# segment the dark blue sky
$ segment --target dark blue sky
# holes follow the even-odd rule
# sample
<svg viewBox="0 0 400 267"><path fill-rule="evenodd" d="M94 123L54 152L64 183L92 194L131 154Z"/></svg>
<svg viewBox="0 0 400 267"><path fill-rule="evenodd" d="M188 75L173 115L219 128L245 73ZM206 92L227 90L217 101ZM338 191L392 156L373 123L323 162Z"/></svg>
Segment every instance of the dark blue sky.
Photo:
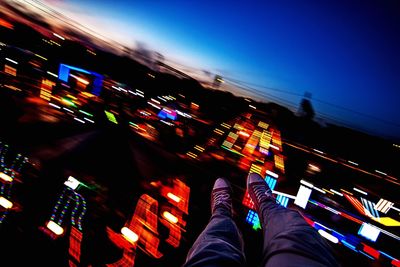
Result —
<svg viewBox="0 0 400 267"><path fill-rule="evenodd" d="M354 127L378 134L400 138L400 109L397 104L400 99L400 6L395 0L357 1L348 0L282 1L186 1L121 1L55 0L46 2L63 10L69 15L85 23L90 24L103 34L114 36L118 41L133 45L137 41L144 41L150 48L161 51L164 55L191 67L208 70L234 79L287 91L292 93L284 93L265 88L258 88L265 92L265 101L282 99L293 108L297 107L305 90L311 92L317 114L338 120Z"/></svg>

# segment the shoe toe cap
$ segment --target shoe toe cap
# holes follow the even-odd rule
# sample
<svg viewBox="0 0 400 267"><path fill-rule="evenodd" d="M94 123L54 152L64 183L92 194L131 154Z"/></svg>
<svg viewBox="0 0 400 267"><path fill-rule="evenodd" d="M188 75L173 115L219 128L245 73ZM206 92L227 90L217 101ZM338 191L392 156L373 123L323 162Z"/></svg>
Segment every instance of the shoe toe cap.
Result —
<svg viewBox="0 0 400 267"><path fill-rule="evenodd" d="M248 175L247 182L248 184L256 182L260 182L264 181L262 177L257 173L251 173Z"/></svg>

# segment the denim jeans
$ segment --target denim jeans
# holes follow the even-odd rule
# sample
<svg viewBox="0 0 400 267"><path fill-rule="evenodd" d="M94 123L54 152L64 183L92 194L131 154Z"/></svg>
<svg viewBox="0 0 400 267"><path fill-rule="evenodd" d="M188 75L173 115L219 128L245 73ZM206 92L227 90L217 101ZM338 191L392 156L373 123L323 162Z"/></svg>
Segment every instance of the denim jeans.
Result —
<svg viewBox="0 0 400 267"><path fill-rule="evenodd" d="M243 251L243 241L238 228L232 219L229 212L223 207L217 207L208 224L201 234L199 236L188 253L186 262L183 266L185 267L190 266L190 267L205 266L209 267L226 266L233 267L240 266L246 266L245 261L245 257Z"/></svg>
<svg viewBox="0 0 400 267"><path fill-rule="evenodd" d="M326 242L303 218L297 211L286 209L271 200L265 203L262 203L259 214L262 224L264 238L263 253L263 258L260 266L302 266L339 266L332 254L330 246ZM243 241L236 225L233 221L228 211L222 207L216 209L207 226L197 239L189 251L184 267L190 267L205 266L209 267L224 266L234 267L239 266L246 266L243 248Z"/></svg>

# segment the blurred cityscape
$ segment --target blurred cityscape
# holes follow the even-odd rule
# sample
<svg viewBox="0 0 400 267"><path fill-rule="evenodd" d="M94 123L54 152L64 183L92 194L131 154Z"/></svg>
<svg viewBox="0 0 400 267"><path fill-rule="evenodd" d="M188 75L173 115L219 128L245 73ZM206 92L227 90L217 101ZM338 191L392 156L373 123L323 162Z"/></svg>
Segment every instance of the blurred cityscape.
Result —
<svg viewBox="0 0 400 267"><path fill-rule="evenodd" d="M400 146L391 141L332 124L322 126L314 121L315 112L310 95L305 94L296 114L275 102L261 102L248 98L236 96L219 88L225 79L217 75L212 83L205 84L164 62L162 55L113 46L71 27L48 24L38 16L4 1L0 11L0 114L2 121L0 128L0 233L3 245L2 266L180 266L184 261L188 250L207 223L210 215L210 192L216 177L227 177L234 187L235 220L243 232L249 266L256 266L261 258L262 233L257 214L245 188L247 173L254 172L261 174L282 206L300 211L306 220L331 244L336 256L343 266L400 266L400 231L399 166Z"/></svg>

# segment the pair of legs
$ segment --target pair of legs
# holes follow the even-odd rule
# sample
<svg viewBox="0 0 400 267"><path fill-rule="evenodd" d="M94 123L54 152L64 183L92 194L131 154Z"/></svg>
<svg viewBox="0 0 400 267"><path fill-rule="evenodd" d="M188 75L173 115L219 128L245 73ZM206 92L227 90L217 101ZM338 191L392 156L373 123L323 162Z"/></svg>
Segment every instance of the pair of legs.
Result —
<svg viewBox="0 0 400 267"><path fill-rule="evenodd" d="M271 190L259 174L251 173L247 179L247 189L254 203L262 225L264 238L262 266L339 266L332 254L329 246L313 228L309 226L300 214L296 211L285 208L276 203ZM243 242L238 228L232 219L232 202L230 185L226 180L219 178L215 182L211 197L211 204L212 216L207 226L197 239L189 251L184 267L211 266L226 266L233 267L246 265L243 249Z"/></svg>

